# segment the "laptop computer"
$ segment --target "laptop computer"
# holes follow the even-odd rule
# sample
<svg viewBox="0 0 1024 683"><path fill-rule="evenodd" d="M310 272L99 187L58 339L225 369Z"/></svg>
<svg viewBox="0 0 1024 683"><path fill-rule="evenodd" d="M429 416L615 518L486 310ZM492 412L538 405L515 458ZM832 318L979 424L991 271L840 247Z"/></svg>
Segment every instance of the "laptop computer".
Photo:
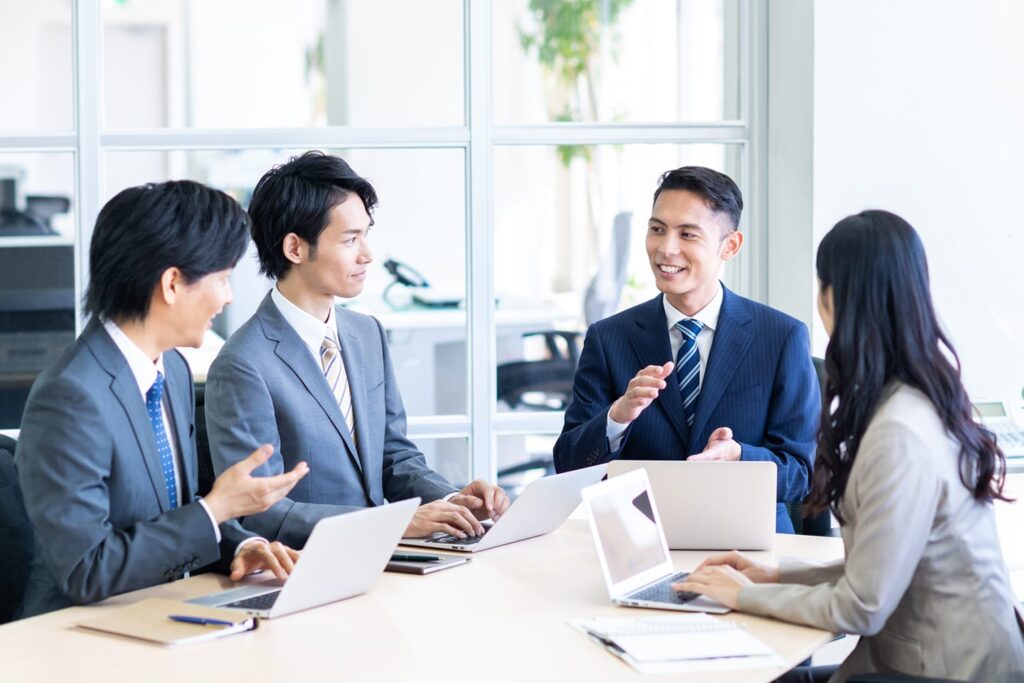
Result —
<svg viewBox="0 0 1024 683"><path fill-rule="evenodd" d="M485 531L482 536L473 536L462 539L442 533L422 538L403 538L400 544L444 549L462 552L475 552L549 533L559 527L580 503L583 488L601 480L606 475L606 465L600 465L541 478L530 483L495 524L484 523Z"/></svg>
<svg viewBox="0 0 1024 683"><path fill-rule="evenodd" d="M616 459L608 464L608 473L610 478L641 468L646 469L655 495L658 499L668 547L674 550L770 550L774 543L776 523L777 468L773 461L743 462L633 461Z"/></svg>
<svg viewBox="0 0 1024 683"><path fill-rule="evenodd" d="M588 510L595 544L605 580L612 601L617 605L672 610L724 613L730 610L720 603L694 593L678 593L671 588L671 584L684 580L689 572L677 572L673 566L646 471L638 468L584 489L581 495Z"/></svg>
<svg viewBox="0 0 1024 683"><path fill-rule="evenodd" d="M241 587L193 599L187 602L216 607L236 609L261 618L274 618L365 593L383 570L420 502L419 497L322 519L314 527L294 569L286 582L270 581Z"/></svg>

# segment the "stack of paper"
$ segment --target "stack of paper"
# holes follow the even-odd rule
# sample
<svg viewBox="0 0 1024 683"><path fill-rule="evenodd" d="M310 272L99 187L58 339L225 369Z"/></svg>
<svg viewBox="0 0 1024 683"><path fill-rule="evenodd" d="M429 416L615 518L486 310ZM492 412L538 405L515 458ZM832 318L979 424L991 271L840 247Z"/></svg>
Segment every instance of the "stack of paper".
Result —
<svg viewBox="0 0 1024 683"><path fill-rule="evenodd" d="M772 650L748 632L741 624L700 614L574 620L570 623L638 670L646 672L666 671L774 667L780 661Z"/></svg>

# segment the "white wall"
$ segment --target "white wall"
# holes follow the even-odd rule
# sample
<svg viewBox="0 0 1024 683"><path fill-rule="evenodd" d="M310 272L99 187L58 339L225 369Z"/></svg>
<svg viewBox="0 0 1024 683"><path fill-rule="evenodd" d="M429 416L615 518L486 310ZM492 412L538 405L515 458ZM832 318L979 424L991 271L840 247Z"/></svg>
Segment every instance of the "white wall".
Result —
<svg viewBox="0 0 1024 683"><path fill-rule="evenodd" d="M1024 42L1019 38L1024 21L1024 4L1010 0L847 0L815 3L813 220L816 242L842 217L866 208L883 208L901 214L920 232L928 252L935 303L962 359L966 384L973 397L1007 398L1019 408L1024 377L1024 308L1021 267L1024 261L1020 205L1024 153ZM814 340L816 353L822 354L826 340L819 324Z"/></svg>

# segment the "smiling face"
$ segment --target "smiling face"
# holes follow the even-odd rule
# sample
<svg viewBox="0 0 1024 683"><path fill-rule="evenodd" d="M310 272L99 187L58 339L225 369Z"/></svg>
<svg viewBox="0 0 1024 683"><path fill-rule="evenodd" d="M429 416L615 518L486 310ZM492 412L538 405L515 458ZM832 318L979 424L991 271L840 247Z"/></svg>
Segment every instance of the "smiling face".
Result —
<svg viewBox="0 0 1024 683"><path fill-rule="evenodd" d="M180 290L180 305L178 309L176 321L177 328L184 340L176 345L197 348L202 346L205 333L212 325L212 320L234 299L229 277L232 269L227 269L208 274L189 284L184 284Z"/></svg>
<svg viewBox="0 0 1024 683"><path fill-rule="evenodd" d="M723 263L734 258L743 244L743 234L733 229L728 214L712 210L701 196L687 190L665 190L658 196L649 219L646 243L646 249L658 289L664 293L671 304L686 315L694 315L710 302L717 291L719 277Z"/></svg>
<svg viewBox="0 0 1024 683"><path fill-rule="evenodd" d="M293 264L285 276L289 286L299 284L306 295L317 297L335 297L352 298L362 292L367 272L367 266L374 260L367 239L372 222L361 199L351 192L344 200L330 211L327 226L320 234L314 248L293 233L287 236L284 246L286 256Z"/></svg>

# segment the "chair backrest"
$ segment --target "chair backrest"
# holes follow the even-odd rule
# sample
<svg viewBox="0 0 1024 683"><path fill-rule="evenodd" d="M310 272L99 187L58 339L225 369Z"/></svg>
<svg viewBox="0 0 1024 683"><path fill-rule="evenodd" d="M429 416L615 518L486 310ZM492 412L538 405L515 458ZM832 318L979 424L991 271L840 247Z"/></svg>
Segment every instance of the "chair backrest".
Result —
<svg viewBox="0 0 1024 683"><path fill-rule="evenodd" d="M205 416L205 388L201 385L196 386L195 426L196 448L198 464L198 486L196 496L206 496L212 488L216 476L214 470L208 437L207 424Z"/></svg>
<svg viewBox="0 0 1024 683"><path fill-rule="evenodd" d="M0 624L10 621L19 613L28 577L33 549L34 535L24 507L24 501L18 480L14 459L16 442L8 437L0 436Z"/></svg>

